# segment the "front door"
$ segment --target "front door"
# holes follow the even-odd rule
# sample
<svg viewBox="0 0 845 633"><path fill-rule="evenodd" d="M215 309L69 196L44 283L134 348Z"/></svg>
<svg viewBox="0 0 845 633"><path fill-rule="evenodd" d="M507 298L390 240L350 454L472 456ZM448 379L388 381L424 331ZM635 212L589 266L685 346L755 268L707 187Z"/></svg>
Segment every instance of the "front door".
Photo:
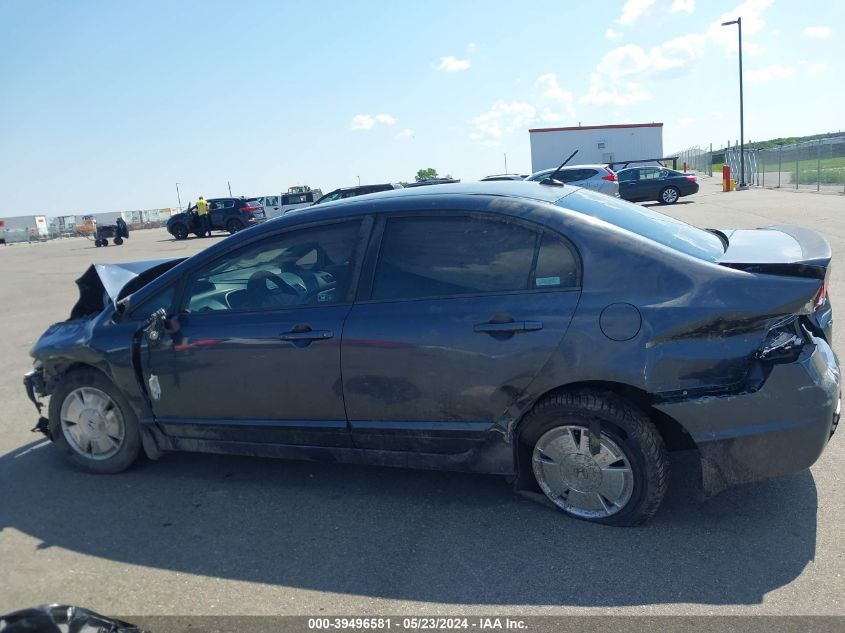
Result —
<svg viewBox="0 0 845 633"><path fill-rule="evenodd" d="M496 423L542 367L563 338L578 301L580 283L576 256L566 240L535 225L488 216L453 212L446 215L392 217L387 220L368 298L355 304L346 322L342 347L342 371L346 408L355 447L456 454L464 452L489 439Z"/></svg>
<svg viewBox="0 0 845 633"><path fill-rule="evenodd" d="M343 325L350 308L350 282L361 239L361 220L350 220L291 230L260 238L199 266L186 278L180 310L159 345L148 348L145 371L157 424L169 435L182 438L303 445L350 446L341 386L340 343Z"/></svg>

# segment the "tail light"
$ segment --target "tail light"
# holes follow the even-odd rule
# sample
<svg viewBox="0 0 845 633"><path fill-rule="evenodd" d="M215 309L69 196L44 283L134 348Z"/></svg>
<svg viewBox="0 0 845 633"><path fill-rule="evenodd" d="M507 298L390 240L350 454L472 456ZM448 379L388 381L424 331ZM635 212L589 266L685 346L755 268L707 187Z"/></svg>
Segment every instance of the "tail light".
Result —
<svg viewBox="0 0 845 633"><path fill-rule="evenodd" d="M828 297L828 293L827 280L825 279L820 288L814 300L814 310L817 310L823 307L827 304Z"/></svg>
<svg viewBox="0 0 845 633"><path fill-rule="evenodd" d="M246 212L251 212L256 211L261 209L263 208L259 205L249 205L242 207L241 211Z"/></svg>
<svg viewBox="0 0 845 633"><path fill-rule="evenodd" d="M615 182L617 181L617 177L615 173L611 170L607 168L604 169L608 172L607 175L603 176L602 179L608 181Z"/></svg>
<svg viewBox="0 0 845 633"><path fill-rule="evenodd" d="M685 178L690 181L695 182L697 181L697 177L694 175L686 175Z"/></svg>

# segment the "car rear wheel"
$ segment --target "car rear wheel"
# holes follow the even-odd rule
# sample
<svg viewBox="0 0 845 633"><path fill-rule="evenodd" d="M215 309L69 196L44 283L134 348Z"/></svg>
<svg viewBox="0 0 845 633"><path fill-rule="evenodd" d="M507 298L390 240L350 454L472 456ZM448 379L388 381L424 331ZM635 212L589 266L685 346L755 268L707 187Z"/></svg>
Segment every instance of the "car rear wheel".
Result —
<svg viewBox="0 0 845 633"><path fill-rule="evenodd" d="M675 186L670 186L665 188L661 191L659 201L663 204L674 204L678 200L680 196L680 192Z"/></svg>
<svg viewBox="0 0 845 633"><path fill-rule="evenodd" d="M176 240L182 240L187 239L188 235L188 230L186 225L178 223L172 226L170 230L171 233Z"/></svg>
<svg viewBox="0 0 845 633"><path fill-rule="evenodd" d="M593 392L573 392L555 396L540 402L525 420L526 429L520 436L521 442L530 450L532 471L539 487L549 500L562 511L575 518L609 525L628 526L644 523L656 513L665 494L668 482L668 458L662 438L653 423L638 409L614 394ZM600 428L598 441L590 449L590 428Z"/></svg>
<svg viewBox="0 0 845 633"><path fill-rule="evenodd" d="M123 238L118 236L114 240L114 244L117 245L122 245L123 243Z"/></svg>
<svg viewBox="0 0 845 633"><path fill-rule="evenodd" d="M56 445L76 466L93 473L109 474L123 471L135 461L140 453L141 444L137 418L125 398L104 374L94 369L82 369L68 373L60 382L51 396L49 404L50 435Z"/></svg>
<svg viewBox="0 0 845 633"><path fill-rule="evenodd" d="M243 229L243 225L241 221L233 218L229 220L226 224L226 228L229 233L233 234Z"/></svg>

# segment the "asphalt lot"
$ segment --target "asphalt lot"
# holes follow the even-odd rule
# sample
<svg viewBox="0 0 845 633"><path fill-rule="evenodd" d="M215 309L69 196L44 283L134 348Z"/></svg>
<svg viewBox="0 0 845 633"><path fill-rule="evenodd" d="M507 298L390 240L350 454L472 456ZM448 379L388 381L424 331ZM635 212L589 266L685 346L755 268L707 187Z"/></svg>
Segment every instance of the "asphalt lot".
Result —
<svg viewBox="0 0 845 633"><path fill-rule="evenodd" d="M164 230L136 231L122 247L97 248L81 238L0 248L0 291L4 305L0 325L0 461L0 613L48 602L70 603L113 614L301 614L650 614L800 614L845 615L845 558L841 532L845 521L845 439L841 431L812 470L789 477L733 489L707 501L699 501L680 464L663 507L654 521L643 528L606 528L577 521L514 494L503 479L496 477L174 453L117 476L95 476L73 471L41 436L28 432L37 417L22 388L21 377L31 366L27 350L49 323L66 318L77 294L73 281L92 263L187 255L221 238L172 241ZM706 181L700 194L663 211L702 227L741 228L790 223L811 227L826 235L835 249L831 300L845 309L845 196L760 190L721 194L717 181ZM836 328L835 348L845 351L845 328Z"/></svg>

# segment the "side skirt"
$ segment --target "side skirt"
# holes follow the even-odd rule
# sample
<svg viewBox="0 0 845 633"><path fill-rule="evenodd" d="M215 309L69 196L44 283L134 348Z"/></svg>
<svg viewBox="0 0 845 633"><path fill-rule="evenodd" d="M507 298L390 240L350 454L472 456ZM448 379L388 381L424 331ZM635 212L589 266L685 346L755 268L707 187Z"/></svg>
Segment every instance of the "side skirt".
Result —
<svg viewBox="0 0 845 633"><path fill-rule="evenodd" d="M489 442L465 452L456 454L443 454L337 447L287 445L168 437L156 430L152 434L159 449L166 451L182 451L302 460L329 463L344 463L419 469L442 470L488 474L515 475L515 467L512 447L504 443L499 435L497 441Z"/></svg>

